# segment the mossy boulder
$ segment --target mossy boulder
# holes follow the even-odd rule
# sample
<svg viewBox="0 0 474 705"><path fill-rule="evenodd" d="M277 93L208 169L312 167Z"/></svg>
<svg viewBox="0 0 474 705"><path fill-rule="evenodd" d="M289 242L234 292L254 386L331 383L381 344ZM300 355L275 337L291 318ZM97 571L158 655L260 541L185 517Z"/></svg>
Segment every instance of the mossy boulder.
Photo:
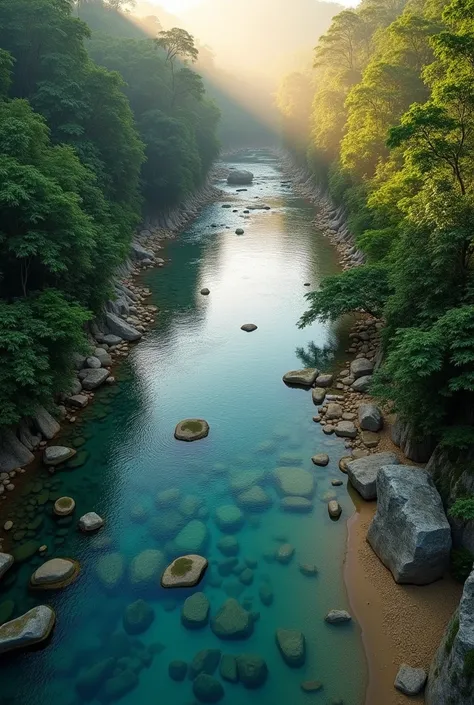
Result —
<svg viewBox="0 0 474 705"><path fill-rule="evenodd" d="M189 442L199 440L206 437L209 433L209 425L204 419L185 419L177 424L174 435L177 440L185 441Z"/></svg>
<svg viewBox="0 0 474 705"><path fill-rule="evenodd" d="M148 549L135 556L130 565L130 581L133 586L145 588L150 587L157 586L161 577L165 563L165 556L161 551L154 549Z"/></svg>
<svg viewBox="0 0 474 705"><path fill-rule="evenodd" d="M127 606L123 615L123 626L126 633L130 635L137 635L146 631L154 621L155 615L154 611L148 603L141 599L140 599Z"/></svg>
<svg viewBox="0 0 474 705"><path fill-rule="evenodd" d="M195 554L191 554L176 559L167 567L161 579L161 585L166 588L177 587L193 587L201 581L208 566L208 562L206 558Z"/></svg>

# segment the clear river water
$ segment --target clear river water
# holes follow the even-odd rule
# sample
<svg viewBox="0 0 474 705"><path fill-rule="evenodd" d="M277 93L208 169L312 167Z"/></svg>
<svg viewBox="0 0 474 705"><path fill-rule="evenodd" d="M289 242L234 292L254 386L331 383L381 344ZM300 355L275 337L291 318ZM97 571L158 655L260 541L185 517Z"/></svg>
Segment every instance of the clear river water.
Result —
<svg viewBox="0 0 474 705"><path fill-rule="evenodd" d="M177 659L189 662L203 649L220 649L223 654L258 654L266 660L269 674L264 686L253 691L215 676L223 684L227 705L333 705L363 705L367 668L358 624L331 626L323 620L329 609L349 609L342 576L347 522L354 508L337 462L346 452L343 439L325 436L312 417L316 412L309 390L287 387L281 380L286 370L315 365L334 370L343 362L349 323L319 324L300 330L295 326L306 305L304 293L317 287L325 275L339 270L335 250L314 225L314 207L295 195L270 154L252 153L230 166L252 169L256 179L246 192L219 182L226 195L206 208L184 234L166 245L163 256L171 261L162 269L148 270L142 277L152 292L149 302L161 308L155 325L115 373L120 384L99 391L79 423L61 435L60 443L75 445L79 453L51 478L44 470L33 473L16 504L12 547L19 560L3 581L0 594L0 620L9 619L40 603L52 605L58 620L50 642L43 649L0 657L0 705L83 705L117 701L124 705L190 705L195 702L190 678L177 683L168 676L168 664ZM198 590L208 596L212 618L230 596L254 614L254 633L245 640L220 640L208 626L190 631L180 622L183 600ZM195 590L164 591L150 562L177 555L176 535L181 546L203 552L211 564L203 582ZM314 510L308 514L283 513L271 474L281 464L303 468L315 476ZM43 543L49 546L48 556L72 557L81 562L81 574L74 584L55 592L29 592L28 581L33 569L43 562L36 549ZM272 506L261 512L245 511L242 525L225 534L214 517L218 506L235 505L237 489L258 482L272 499ZM306 638L306 664L290 669L278 651L274 635L278 628L301 630ZM124 608L138 599L144 599L154 612L154 622L140 635L126 636L123 627ZM176 422L189 417L205 418L210 425L210 436L193 444L176 441L173 435ZM77 517L92 509L105 518L105 527L93 537L77 533ZM63 494L76 498L75 518L54 519L52 501ZM125 671L136 673L126 686L104 689L105 680ZM234 562L218 548L218 541L229 534L238 553ZM336 496L344 512L337 523L328 517L327 500ZM290 563L280 563L274 556L283 542L296 550ZM311 456L322 452L330 455L330 464L323 468L312 465ZM320 680L323 688L313 693L302 692L301 681ZM316 564L317 576L302 575L299 564ZM158 493L177 488L168 506ZM255 323L259 330L246 334L240 328L243 323ZM133 559L149 549L156 553L142 555L142 573ZM273 603L261 603L262 586ZM331 487L331 478L343 479L341 487ZM271 209L242 211L263 204ZM202 287L210 288L210 296L199 294ZM97 675L105 658L110 665Z"/></svg>

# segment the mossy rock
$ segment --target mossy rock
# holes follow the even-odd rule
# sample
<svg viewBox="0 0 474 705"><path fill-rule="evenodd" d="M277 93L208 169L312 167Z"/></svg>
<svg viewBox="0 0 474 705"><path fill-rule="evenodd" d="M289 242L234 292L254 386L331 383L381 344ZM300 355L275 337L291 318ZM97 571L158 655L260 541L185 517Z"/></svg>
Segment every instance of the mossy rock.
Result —
<svg viewBox="0 0 474 705"><path fill-rule="evenodd" d="M40 546L40 542L35 540L30 540L16 547L12 550L12 554L14 558L15 562L19 563L24 562L30 559L37 553Z"/></svg>
<svg viewBox="0 0 474 705"><path fill-rule="evenodd" d="M177 424L174 435L177 440L185 441L189 442L199 440L205 438L209 433L209 425L204 419L185 419Z"/></svg>

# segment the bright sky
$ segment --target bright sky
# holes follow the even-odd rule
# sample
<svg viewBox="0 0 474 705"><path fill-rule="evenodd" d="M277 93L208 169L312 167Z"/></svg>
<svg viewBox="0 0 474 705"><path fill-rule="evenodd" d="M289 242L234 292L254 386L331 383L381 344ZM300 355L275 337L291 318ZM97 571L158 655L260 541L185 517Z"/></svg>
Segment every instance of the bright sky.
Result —
<svg viewBox="0 0 474 705"><path fill-rule="evenodd" d="M195 6L199 5L202 0L150 0L153 4L160 5L166 10L172 13L178 13L181 11L183 11ZM350 6L355 6L358 2L358 0L335 0L343 5Z"/></svg>

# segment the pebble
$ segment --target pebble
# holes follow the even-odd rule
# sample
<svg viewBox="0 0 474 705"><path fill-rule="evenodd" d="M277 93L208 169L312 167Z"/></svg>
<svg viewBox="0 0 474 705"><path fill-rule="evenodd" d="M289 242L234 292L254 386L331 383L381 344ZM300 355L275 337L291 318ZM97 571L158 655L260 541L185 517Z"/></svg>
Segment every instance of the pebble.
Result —
<svg viewBox="0 0 474 705"><path fill-rule="evenodd" d="M13 522L10 520L9 520L5 522L4 527L3 527L5 531L10 531L13 527Z"/></svg>

